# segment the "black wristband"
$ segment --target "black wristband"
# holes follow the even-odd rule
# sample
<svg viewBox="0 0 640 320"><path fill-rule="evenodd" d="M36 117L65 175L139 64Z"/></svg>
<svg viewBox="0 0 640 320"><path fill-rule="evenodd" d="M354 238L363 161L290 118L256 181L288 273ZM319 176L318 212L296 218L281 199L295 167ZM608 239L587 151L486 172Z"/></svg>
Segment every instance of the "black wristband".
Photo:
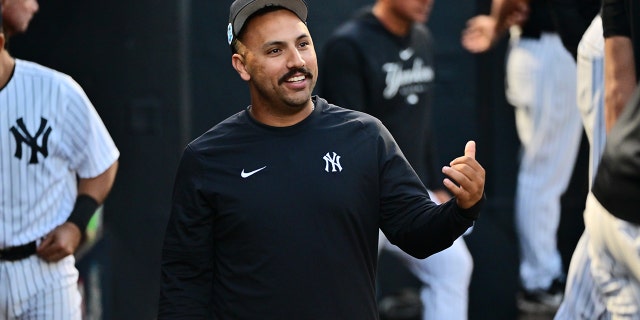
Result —
<svg viewBox="0 0 640 320"><path fill-rule="evenodd" d="M77 196L77 198L73 209L67 221L72 223L76 225L80 230L82 234L84 234L87 226L94 213L95 213L99 206L96 200L90 196L83 194Z"/></svg>

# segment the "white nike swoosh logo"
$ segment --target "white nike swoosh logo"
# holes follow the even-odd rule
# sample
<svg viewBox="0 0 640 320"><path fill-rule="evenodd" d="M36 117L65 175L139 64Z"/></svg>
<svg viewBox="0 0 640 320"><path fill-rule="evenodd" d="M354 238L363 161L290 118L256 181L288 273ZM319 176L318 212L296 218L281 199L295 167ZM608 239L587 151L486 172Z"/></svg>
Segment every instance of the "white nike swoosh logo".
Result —
<svg viewBox="0 0 640 320"><path fill-rule="evenodd" d="M242 178L246 178L266 168L266 166L263 167L250 172L245 172L244 169L242 170L241 175Z"/></svg>

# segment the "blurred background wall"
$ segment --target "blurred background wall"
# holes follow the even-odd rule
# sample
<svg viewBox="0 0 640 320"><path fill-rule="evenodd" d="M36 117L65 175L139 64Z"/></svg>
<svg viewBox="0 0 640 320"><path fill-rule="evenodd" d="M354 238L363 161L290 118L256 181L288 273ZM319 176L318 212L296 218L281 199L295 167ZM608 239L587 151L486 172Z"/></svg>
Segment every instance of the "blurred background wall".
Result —
<svg viewBox="0 0 640 320"><path fill-rule="evenodd" d="M40 2L40 9L27 34L12 38L9 49L15 57L31 60L64 72L75 78L85 90L105 122L121 152L120 169L113 190L104 207L104 232L93 248L79 260L86 282L94 282L93 290L84 289L92 298L92 315L99 319L154 319L157 305L160 254L164 228L168 217L173 177L182 150L188 142L218 122L249 105L248 89L230 66L230 53L226 40L229 1L196 0L152 1L94 1L58 0ZM442 164L461 154L465 142L470 139L478 141L478 158L487 171L487 206L467 242L474 258L475 267L470 290L470 319L514 319L518 253L513 225L513 201L519 143L516 136L512 108L504 99L504 55L507 45L507 38L489 53L473 56L460 47L460 35L467 19L480 12L488 12L489 1L436 0L429 24L436 40L437 84L434 111ZM583 227L581 217L586 189L586 148L583 143L574 178L564 200L560 237L563 253L567 262ZM307 0L310 10L308 22L319 55L330 32L362 5L372 4L374 0Z"/></svg>

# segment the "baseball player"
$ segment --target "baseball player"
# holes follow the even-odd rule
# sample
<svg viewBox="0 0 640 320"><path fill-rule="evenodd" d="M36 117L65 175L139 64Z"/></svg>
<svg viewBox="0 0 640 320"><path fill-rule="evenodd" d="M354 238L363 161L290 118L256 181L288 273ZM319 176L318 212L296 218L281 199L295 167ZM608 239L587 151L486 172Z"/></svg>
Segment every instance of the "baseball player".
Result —
<svg viewBox="0 0 640 320"><path fill-rule="evenodd" d="M604 106L604 40L602 22L600 14L593 19L591 24L584 34L577 50L577 99L587 137L590 143L589 164L589 190L591 185L601 157L605 141ZM590 271L591 261L587 252L587 245L589 241L589 235L584 231L574 250L569 267L564 299L554 318L555 320L598 319L608 319L609 315L606 311L602 297L596 289L593 277Z"/></svg>
<svg viewBox="0 0 640 320"><path fill-rule="evenodd" d="M442 185L436 163L436 148L431 116L435 74L433 54L434 40L426 25L434 0L377 0L373 6L367 6L356 13L354 17L338 28L325 45L323 67L320 82L320 94L330 102L353 109L363 111L379 118L391 132L407 158L426 186L433 191L430 195L434 202L446 202L449 198ZM467 319L468 303L468 292L473 266L473 260L464 240L461 236L447 249L423 260L412 257L390 243L381 232L379 249L387 249L397 256L422 283L420 296L424 306L423 319Z"/></svg>
<svg viewBox="0 0 640 320"><path fill-rule="evenodd" d="M560 220L561 207L560 200L569 183L579 148L582 130L576 99L576 63L563 44L552 16L551 0L537 0L528 2L528 17L522 25L511 27L511 41L506 64L506 95L509 102L515 108L516 130L521 143L520 165L517 181L515 208L516 229L519 237L521 293L518 300L519 310L529 313L550 312L555 313L559 306L563 295L565 276L556 236ZM481 52L489 48L480 44L494 44L501 28L507 28L504 12L499 6L500 1L494 0L492 9L493 17L479 16L470 20L463 41L464 46L472 52Z"/></svg>
<svg viewBox="0 0 640 320"><path fill-rule="evenodd" d="M604 101L605 128L607 132L606 143L586 202L584 215L585 225L585 234L589 234L588 252L591 265L590 269L596 284L596 291L600 293L612 319L640 319L640 261L638 251L640 224L638 212L640 188L638 182L640 175L640 163L637 152L640 139L640 111L640 90L638 83L640 72L640 0L604 0L602 4L602 33L604 37L604 68L605 72Z"/></svg>
<svg viewBox="0 0 640 320"><path fill-rule="evenodd" d="M5 48L5 34L0 35L0 319L81 319L81 299L77 284L78 275L73 254L81 241L82 233L94 212L104 201L112 186L116 174L119 152L96 111L79 85L69 76L35 63L13 58Z"/></svg>

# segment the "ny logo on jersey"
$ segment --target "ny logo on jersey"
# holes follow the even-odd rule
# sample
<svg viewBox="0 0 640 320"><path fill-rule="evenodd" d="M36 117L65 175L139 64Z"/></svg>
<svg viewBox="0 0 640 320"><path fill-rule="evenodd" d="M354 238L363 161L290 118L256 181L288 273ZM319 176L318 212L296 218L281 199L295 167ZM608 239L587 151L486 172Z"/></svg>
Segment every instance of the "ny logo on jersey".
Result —
<svg viewBox="0 0 640 320"><path fill-rule="evenodd" d="M47 126L48 120L41 118L40 126L34 137L27 129L22 118L17 119L17 129L15 125L9 129L14 136L16 141L16 150L14 156L19 159L22 159L22 143L26 144L29 147L31 147L31 155L29 164L37 164L38 160L37 153L41 153L46 158L48 155L48 151L47 147L49 135L52 129ZM42 144L38 146L38 140L42 135Z"/></svg>
<svg viewBox="0 0 640 320"><path fill-rule="evenodd" d="M342 167L340 163L340 157L341 156L337 155L334 151L332 155L328 152L323 158L326 162L325 169L326 172L341 172L342 171ZM331 171L329 168L331 164Z"/></svg>

